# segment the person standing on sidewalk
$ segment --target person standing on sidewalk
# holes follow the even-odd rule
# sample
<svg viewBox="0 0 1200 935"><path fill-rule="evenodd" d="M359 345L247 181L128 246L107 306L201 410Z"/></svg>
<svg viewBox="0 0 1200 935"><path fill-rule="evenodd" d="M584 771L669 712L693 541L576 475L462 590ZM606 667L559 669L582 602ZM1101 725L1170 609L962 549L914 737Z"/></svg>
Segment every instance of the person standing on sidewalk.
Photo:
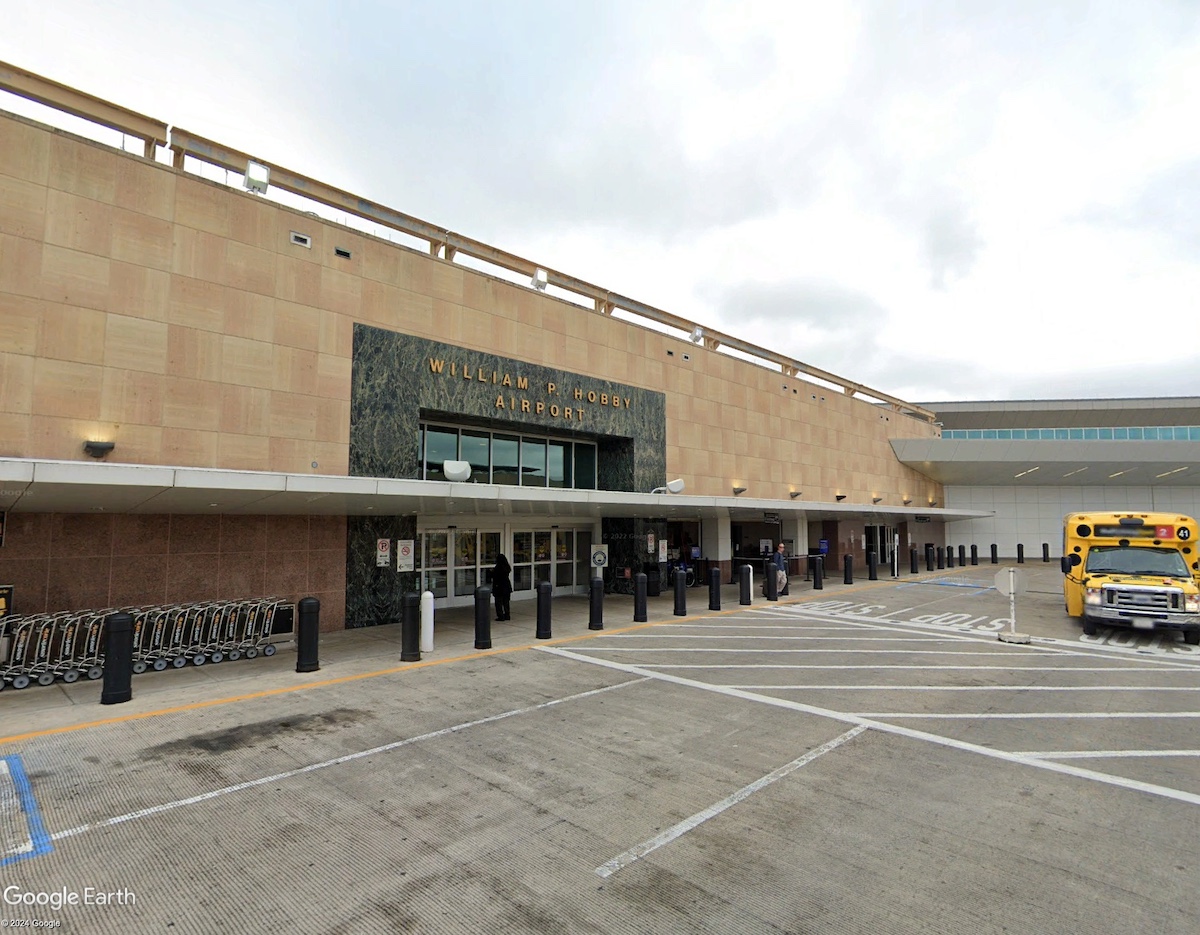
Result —
<svg viewBox="0 0 1200 935"><path fill-rule="evenodd" d="M493 571L491 585L496 607L496 621L510 621L510 599L512 591L511 572L511 565L504 555L500 553Z"/></svg>
<svg viewBox="0 0 1200 935"><path fill-rule="evenodd" d="M777 577L777 595L784 596L788 594L788 583L789 561L784 542L780 541L772 558L772 565Z"/></svg>

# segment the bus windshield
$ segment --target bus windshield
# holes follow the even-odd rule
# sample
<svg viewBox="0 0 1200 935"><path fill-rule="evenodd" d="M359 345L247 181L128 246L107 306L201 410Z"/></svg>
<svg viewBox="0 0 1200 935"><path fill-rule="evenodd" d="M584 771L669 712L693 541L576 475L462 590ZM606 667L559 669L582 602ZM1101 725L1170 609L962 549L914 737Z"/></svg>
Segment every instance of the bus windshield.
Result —
<svg viewBox="0 0 1200 935"><path fill-rule="evenodd" d="M1176 550L1139 547L1115 547L1094 547L1089 551L1086 567L1087 573L1100 574L1110 573L1123 574L1134 574L1188 578L1191 574L1182 556Z"/></svg>

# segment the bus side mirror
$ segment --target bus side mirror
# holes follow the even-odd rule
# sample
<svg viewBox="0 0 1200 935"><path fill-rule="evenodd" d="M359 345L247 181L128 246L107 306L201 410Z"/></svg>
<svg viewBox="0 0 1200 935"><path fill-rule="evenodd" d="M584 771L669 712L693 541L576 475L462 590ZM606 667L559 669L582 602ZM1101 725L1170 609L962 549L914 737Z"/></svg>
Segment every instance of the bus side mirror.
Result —
<svg viewBox="0 0 1200 935"><path fill-rule="evenodd" d="M1063 555L1060 560L1062 573L1069 574L1071 569L1082 563L1079 554L1071 554Z"/></svg>

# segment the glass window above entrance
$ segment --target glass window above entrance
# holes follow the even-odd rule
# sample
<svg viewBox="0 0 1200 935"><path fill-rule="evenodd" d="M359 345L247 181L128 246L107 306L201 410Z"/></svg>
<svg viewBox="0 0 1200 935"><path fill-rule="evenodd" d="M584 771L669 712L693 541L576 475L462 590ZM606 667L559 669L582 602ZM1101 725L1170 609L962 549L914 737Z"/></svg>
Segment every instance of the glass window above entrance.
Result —
<svg viewBox="0 0 1200 935"><path fill-rule="evenodd" d="M587 489L596 489L597 446L592 442L524 434L518 435L490 432L485 429L459 428L423 422L420 426L421 440L421 475L423 479L444 480L443 461L460 459L471 464L471 482L521 486Z"/></svg>

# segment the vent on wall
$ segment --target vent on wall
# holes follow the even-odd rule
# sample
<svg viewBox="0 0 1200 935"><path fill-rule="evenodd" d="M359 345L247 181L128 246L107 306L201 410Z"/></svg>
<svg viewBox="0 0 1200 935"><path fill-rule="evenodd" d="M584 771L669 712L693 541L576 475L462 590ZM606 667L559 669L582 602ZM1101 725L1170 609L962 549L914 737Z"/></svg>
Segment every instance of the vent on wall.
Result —
<svg viewBox="0 0 1200 935"><path fill-rule="evenodd" d="M350 250L338 247L335 247L335 254L341 258L350 259L352 255Z"/></svg>
<svg viewBox="0 0 1200 935"><path fill-rule="evenodd" d="M294 231L290 231L290 240L291 244L301 246L305 248L311 249L312 242L310 236Z"/></svg>

